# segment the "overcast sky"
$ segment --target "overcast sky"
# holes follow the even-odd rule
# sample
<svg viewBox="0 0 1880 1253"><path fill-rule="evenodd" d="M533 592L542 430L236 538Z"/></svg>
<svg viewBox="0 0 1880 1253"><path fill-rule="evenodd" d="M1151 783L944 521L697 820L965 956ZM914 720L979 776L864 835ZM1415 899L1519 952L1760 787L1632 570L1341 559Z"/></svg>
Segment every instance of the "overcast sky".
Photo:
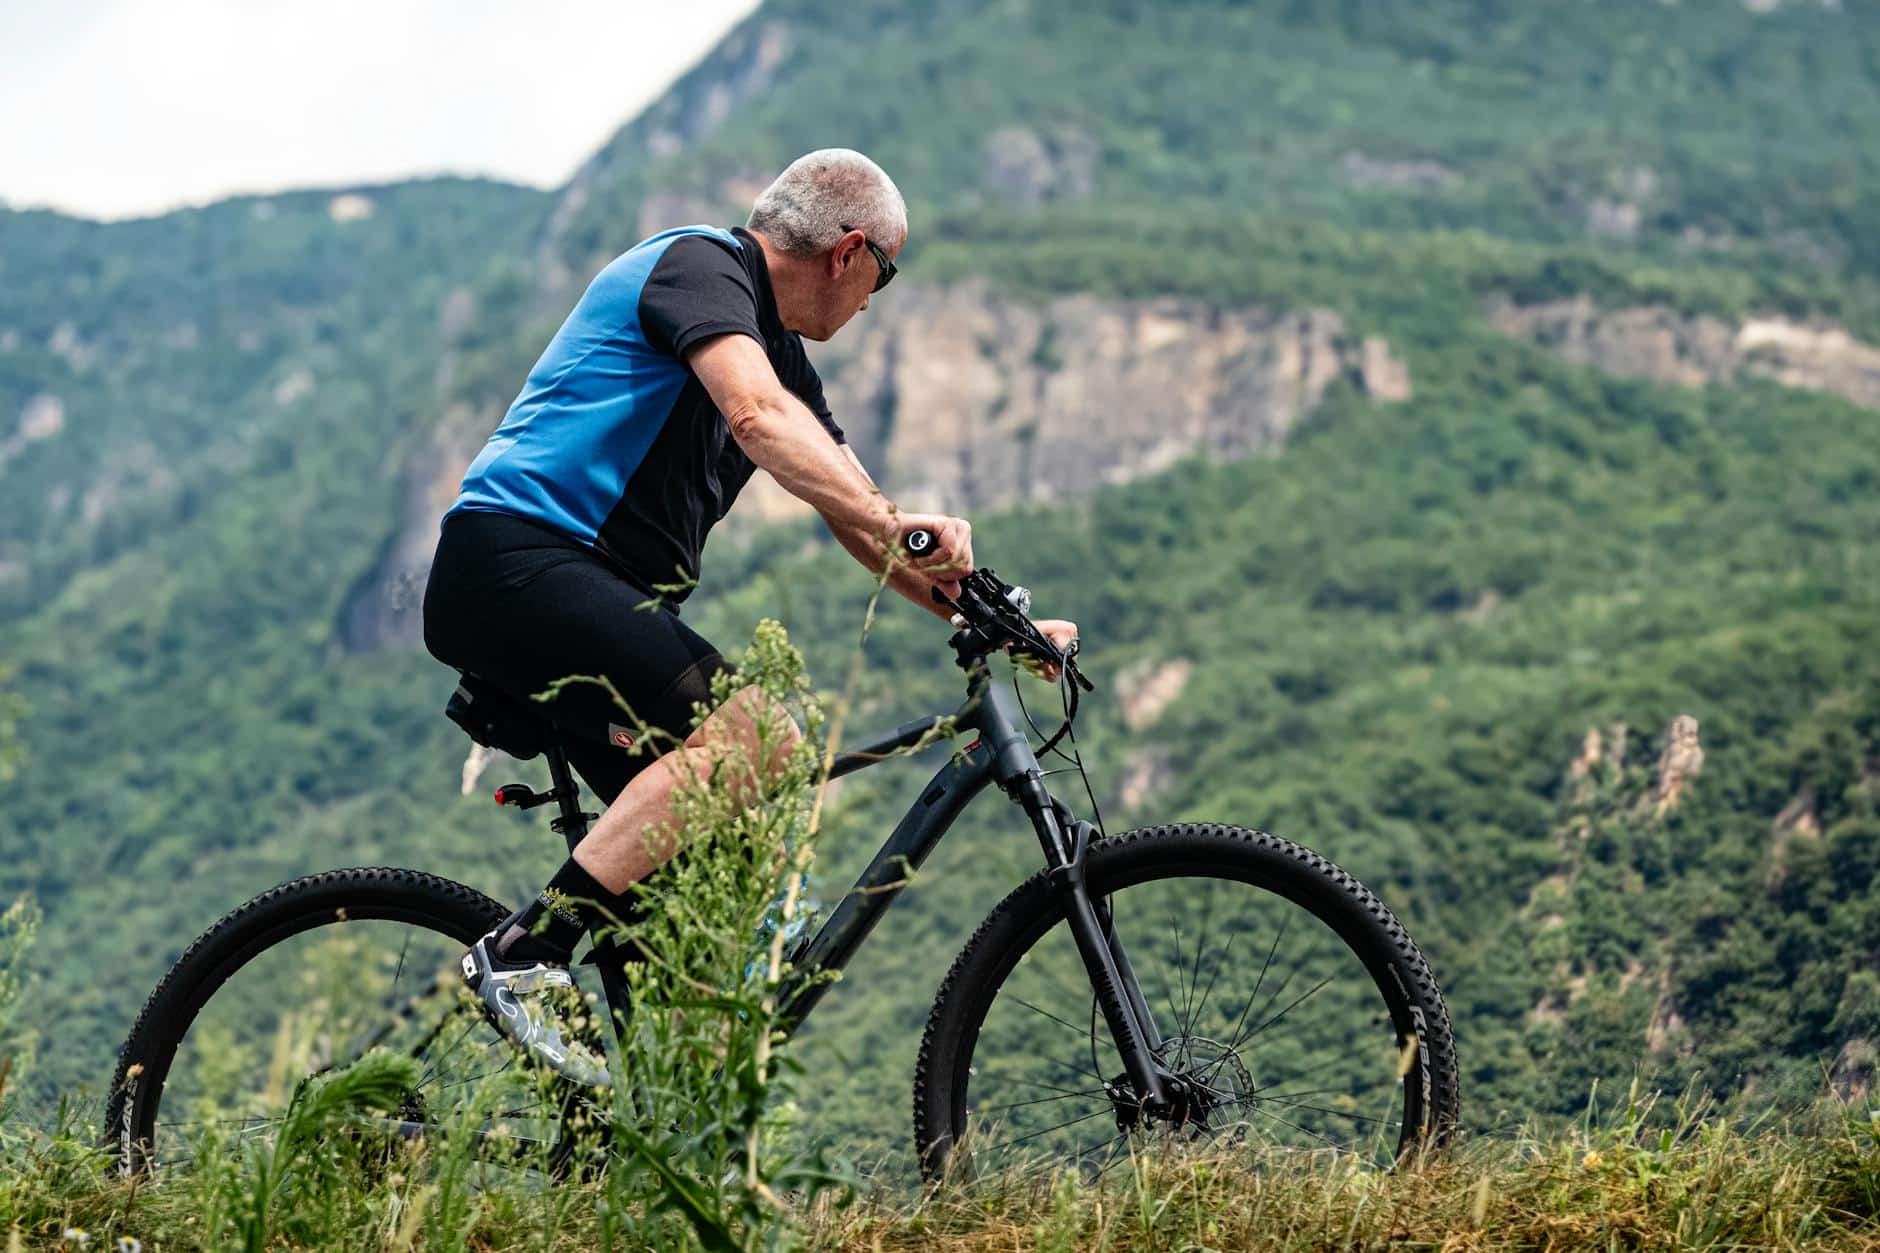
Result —
<svg viewBox="0 0 1880 1253"><path fill-rule="evenodd" d="M619 125L655 97L756 5L749 0L308 0L0 0L0 201L12 207L49 206L92 217L140 216L235 193L391 179L442 172L485 174L546 187L558 184Z"/></svg>

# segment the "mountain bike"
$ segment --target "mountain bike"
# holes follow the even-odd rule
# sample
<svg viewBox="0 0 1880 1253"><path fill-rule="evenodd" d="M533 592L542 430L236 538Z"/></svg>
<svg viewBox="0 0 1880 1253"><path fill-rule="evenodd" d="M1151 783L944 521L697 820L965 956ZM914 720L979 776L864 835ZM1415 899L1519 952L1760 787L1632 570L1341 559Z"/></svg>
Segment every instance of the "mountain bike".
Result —
<svg viewBox="0 0 1880 1253"><path fill-rule="evenodd" d="M1443 1143L1457 1123L1459 1074L1447 1010L1427 962L1392 913L1358 881L1309 849L1261 831L1205 822L1150 826L1107 838L1047 788L1044 765L1073 736L1080 692L1094 690L1072 649L1061 651L1031 623L1029 594L980 569L961 582L950 643L967 692L955 714L916 719L833 759L830 777L842 777L943 736L972 738L952 752L820 928L794 944L779 1001L792 1030L806 1019L856 952L965 808L993 784L1023 813L1043 853L1043 868L1013 889L972 933L940 985L920 1042L913 1098L914 1149L925 1176L1028 1162L1067 1163L1101 1174L1144 1147L1199 1142L1339 1150L1386 1166ZM193 942L152 992L122 1049L106 1118L112 1148L126 1173L174 1160L210 1125L229 1135L264 1134L293 1087L380 1047L410 1055L416 1079L383 1124L403 1136L435 1132L470 1091L528 1068L459 993L455 966L463 950L509 911L466 885L415 870L375 867L331 871L287 882L243 904ZM504 785L498 803L559 808L552 826L573 848L590 822L557 735L540 715L474 675L465 675L447 711L478 742L520 758L546 756L552 790ZM485 1138L490 1157L570 1163L591 1092L550 1076L550 1084L518 1082L511 1107L452 1133ZM994 680L993 661L1002 651L1055 665L1064 723L1048 736L1038 732L1017 688ZM605 933L594 940L576 975L621 1030L628 950ZM909 551L926 552L932 536L909 533Z"/></svg>

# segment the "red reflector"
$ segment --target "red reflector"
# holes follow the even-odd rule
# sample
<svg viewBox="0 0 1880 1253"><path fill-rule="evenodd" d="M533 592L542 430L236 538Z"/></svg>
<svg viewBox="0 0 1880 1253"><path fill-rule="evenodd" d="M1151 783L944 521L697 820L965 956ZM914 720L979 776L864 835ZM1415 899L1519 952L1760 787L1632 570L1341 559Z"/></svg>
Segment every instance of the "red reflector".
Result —
<svg viewBox="0 0 1880 1253"><path fill-rule="evenodd" d="M980 747L981 740L976 738L973 742L966 747L966 752L970 752L975 750Z"/></svg>
<svg viewBox="0 0 1880 1253"><path fill-rule="evenodd" d="M504 798L503 789L499 788L493 794L493 798L496 803L500 805L504 803Z"/></svg>

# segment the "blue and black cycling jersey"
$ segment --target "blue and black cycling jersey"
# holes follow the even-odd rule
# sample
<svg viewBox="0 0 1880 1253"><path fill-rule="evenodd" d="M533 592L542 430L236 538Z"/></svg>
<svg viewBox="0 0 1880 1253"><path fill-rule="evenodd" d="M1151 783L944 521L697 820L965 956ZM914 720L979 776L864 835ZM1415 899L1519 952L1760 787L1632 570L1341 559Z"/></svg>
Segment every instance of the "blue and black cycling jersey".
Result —
<svg viewBox="0 0 1880 1253"><path fill-rule="evenodd" d="M781 324L762 248L748 232L700 225L673 229L647 239L611 262L597 275L532 370L504 419L467 472L451 513L492 510L545 524L596 549L645 586L696 582L707 531L725 514L756 468L730 434L726 421L683 359L688 348L723 333L744 333L761 343L781 382L804 402L838 443L844 442L798 335Z"/></svg>

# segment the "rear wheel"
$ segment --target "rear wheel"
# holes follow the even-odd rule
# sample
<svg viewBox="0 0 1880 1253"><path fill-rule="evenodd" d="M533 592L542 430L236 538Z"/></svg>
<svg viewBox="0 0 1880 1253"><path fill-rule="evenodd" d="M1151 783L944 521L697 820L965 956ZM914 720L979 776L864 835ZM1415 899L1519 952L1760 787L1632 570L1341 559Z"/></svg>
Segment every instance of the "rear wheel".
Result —
<svg viewBox="0 0 1880 1253"><path fill-rule="evenodd" d="M298 1090L378 1049L410 1057L414 1064L397 1108L371 1120L373 1130L393 1135L465 1134L476 1138L482 1156L525 1165L564 1169L590 1111L574 1087L538 1072L489 1025L462 987L457 964L465 949L508 913L501 904L465 886L414 870L367 868L328 872L283 884L239 907L191 944L151 994L123 1048L106 1115L106 1132L121 1169L130 1174L189 1160L208 1140L223 1144L273 1134Z"/></svg>
<svg viewBox="0 0 1880 1253"><path fill-rule="evenodd" d="M1101 1017L1054 887L1042 873L1015 890L991 913L960 954L941 988L923 1037L915 1088L914 1128L924 1174L1073 1165L1099 1175L1137 1152L1198 1143L1338 1151L1387 1165L1443 1141L1456 1124L1458 1101L1457 1067L1446 1008L1424 958L1387 908L1359 882L1305 848L1260 832L1214 824L1148 828L1092 845L1085 866L1090 895L1109 916L1162 1038L1156 1056L1178 1081L1172 1109L1151 1112L1140 1105Z"/></svg>

